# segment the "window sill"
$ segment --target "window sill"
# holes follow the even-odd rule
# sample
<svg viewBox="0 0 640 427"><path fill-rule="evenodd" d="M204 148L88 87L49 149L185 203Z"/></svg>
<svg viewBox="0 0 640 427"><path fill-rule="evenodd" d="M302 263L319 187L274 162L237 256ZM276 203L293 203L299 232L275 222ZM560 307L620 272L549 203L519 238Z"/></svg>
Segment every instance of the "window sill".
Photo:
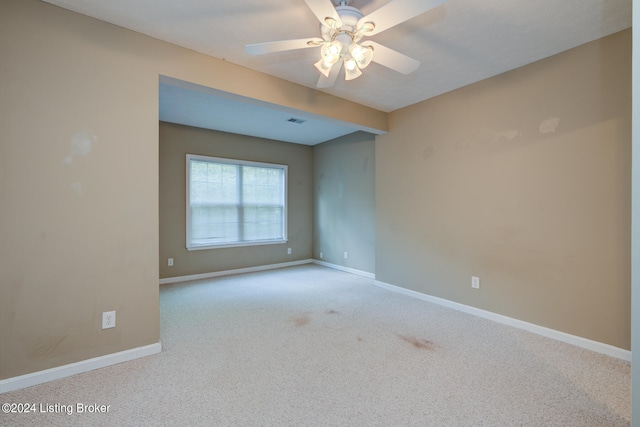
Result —
<svg viewBox="0 0 640 427"><path fill-rule="evenodd" d="M229 243L213 245L206 245L188 246L185 248L189 251L216 249L237 247L260 246L282 244L284 244L288 242L287 238L282 240L274 240L254 242L245 242Z"/></svg>

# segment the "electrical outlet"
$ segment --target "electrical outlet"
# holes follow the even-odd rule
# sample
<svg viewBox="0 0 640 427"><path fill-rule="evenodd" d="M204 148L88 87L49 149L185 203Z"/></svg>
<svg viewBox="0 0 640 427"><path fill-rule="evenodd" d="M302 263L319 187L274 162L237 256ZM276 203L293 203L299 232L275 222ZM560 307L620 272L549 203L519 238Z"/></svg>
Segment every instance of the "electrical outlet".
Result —
<svg viewBox="0 0 640 427"><path fill-rule="evenodd" d="M114 311L110 311L106 312L102 312L102 329L115 328L116 324L116 312Z"/></svg>
<svg viewBox="0 0 640 427"><path fill-rule="evenodd" d="M168 266L173 266L174 264L174 259L172 258L168 258L168 263L167 261Z"/></svg>
<svg viewBox="0 0 640 427"><path fill-rule="evenodd" d="M472 276L471 286L475 289L479 289L480 287L480 281L479 277Z"/></svg>
<svg viewBox="0 0 640 427"><path fill-rule="evenodd" d="M323 252L320 252L319 255L322 260L323 257Z"/></svg>
<svg viewBox="0 0 640 427"><path fill-rule="evenodd" d="M287 249L287 254L290 254L288 255L292 254L292 249L290 248Z"/></svg>
<svg viewBox="0 0 640 427"><path fill-rule="evenodd" d="M348 252L346 251L344 251L344 259L348 259Z"/></svg>

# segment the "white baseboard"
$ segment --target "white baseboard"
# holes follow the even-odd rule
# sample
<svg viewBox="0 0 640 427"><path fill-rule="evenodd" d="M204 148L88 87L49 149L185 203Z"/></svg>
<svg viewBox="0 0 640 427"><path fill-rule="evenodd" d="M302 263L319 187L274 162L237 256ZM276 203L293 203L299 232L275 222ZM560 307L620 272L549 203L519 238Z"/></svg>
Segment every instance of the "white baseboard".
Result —
<svg viewBox="0 0 640 427"><path fill-rule="evenodd" d="M159 280L160 285L211 278L216 277L238 274L255 272L283 268L311 263L314 261L310 259L306 259L303 260L259 266L222 271L198 274L165 278Z"/></svg>
<svg viewBox="0 0 640 427"><path fill-rule="evenodd" d="M530 323L470 306L425 294L379 281L375 280L374 285L391 291L433 303L487 319L553 339L570 344L599 353L626 361L631 361L631 351L566 333Z"/></svg>
<svg viewBox="0 0 640 427"><path fill-rule="evenodd" d="M8 392L40 384L105 367L160 353L162 349L161 341L157 343L127 350L61 366L15 377L3 380L0 380L0 393Z"/></svg>
<svg viewBox="0 0 640 427"><path fill-rule="evenodd" d="M375 274L363 271L326 262L315 259L311 261L315 264L342 271L372 279L375 279Z"/></svg>

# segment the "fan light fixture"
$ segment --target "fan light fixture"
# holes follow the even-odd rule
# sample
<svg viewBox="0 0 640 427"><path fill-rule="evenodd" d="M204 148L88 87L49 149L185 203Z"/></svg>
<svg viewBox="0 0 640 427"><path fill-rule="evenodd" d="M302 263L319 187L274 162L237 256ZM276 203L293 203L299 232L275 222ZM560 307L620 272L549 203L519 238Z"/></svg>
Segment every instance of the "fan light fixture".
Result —
<svg viewBox="0 0 640 427"><path fill-rule="evenodd" d="M321 59L313 65L326 77L329 77L330 72L333 64L329 64L323 59Z"/></svg>
<svg viewBox="0 0 640 427"><path fill-rule="evenodd" d="M332 67L337 64L340 59L344 60L345 70L345 80L352 80L362 75L362 69L366 68L373 60L373 46L363 46L358 44L352 40L347 49L337 40L322 43L321 54L321 60L314 64L320 72L328 78Z"/></svg>
<svg viewBox="0 0 640 427"><path fill-rule="evenodd" d="M284 40L246 45L246 51L252 55L259 55L307 48L320 47L320 58L314 65L321 73L316 88L328 88L332 86L344 65L346 80L352 80L362 75L362 70L373 62L406 75L416 70L420 65L419 61L387 47L370 40L360 43L364 36L368 38L442 5L447 0L389 0L381 7L365 16L359 9L350 6L351 0L303 0L320 23L320 37Z"/></svg>
<svg viewBox="0 0 640 427"><path fill-rule="evenodd" d="M349 22L350 14L340 15L343 21L340 27L336 26L336 21L329 17L325 21L326 26L324 36L325 41L321 43L321 60L314 64L325 77L329 77L333 66L341 66L340 60L344 63L345 71L345 80L352 80L362 75L362 69L366 68L371 62L373 58L373 46L361 46L358 41L363 37L364 33L372 31L375 27L373 23L367 22L358 29L355 28L358 16L354 20L352 17L353 22ZM342 2L338 9L354 9L345 5L346 2Z"/></svg>
<svg viewBox="0 0 640 427"><path fill-rule="evenodd" d="M363 74L358 66L357 62L354 58L347 54L344 59L345 71L345 80L351 80L356 78Z"/></svg>
<svg viewBox="0 0 640 427"><path fill-rule="evenodd" d="M371 62L373 58L373 48L370 46L361 46L353 42L349 48L349 51L352 57L356 62L357 66L361 69L366 68Z"/></svg>
<svg viewBox="0 0 640 427"><path fill-rule="evenodd" d="M329 42L324 43L321 49L321 53L322 59L326 65L331 66L335 64L340 59L341 53L343 48L341 43L337 39Z"/></svg>

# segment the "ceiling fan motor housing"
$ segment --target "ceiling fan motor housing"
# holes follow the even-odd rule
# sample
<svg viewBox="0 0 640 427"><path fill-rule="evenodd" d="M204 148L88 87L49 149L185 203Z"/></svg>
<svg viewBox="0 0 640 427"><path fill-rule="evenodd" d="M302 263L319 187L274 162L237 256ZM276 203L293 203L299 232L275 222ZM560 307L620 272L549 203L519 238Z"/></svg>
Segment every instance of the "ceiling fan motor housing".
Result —
<svg viewBox="0 0 640 427"><path fill-rule="evenodd" d="M357 23L363 16L362 12L358 9L354 7L344 5L340 5L335 8L342 21L343 26L351 26L353 31L355 31Z"/></svg>
<svg viewBox="0 0 640 427"><path fill-rule="evenodd" d="M328 25L324 24L321 25L321 31L323 39L330 40L334 38L340 41L345 47L352 41L357 42L363 35L357 34L355 38L349 34L356 34L357 30L357 23L363 16L362 12L358 9L353 7L341 4L335 8L342 22L342 26L336 29L335 29Z"/></svg>

